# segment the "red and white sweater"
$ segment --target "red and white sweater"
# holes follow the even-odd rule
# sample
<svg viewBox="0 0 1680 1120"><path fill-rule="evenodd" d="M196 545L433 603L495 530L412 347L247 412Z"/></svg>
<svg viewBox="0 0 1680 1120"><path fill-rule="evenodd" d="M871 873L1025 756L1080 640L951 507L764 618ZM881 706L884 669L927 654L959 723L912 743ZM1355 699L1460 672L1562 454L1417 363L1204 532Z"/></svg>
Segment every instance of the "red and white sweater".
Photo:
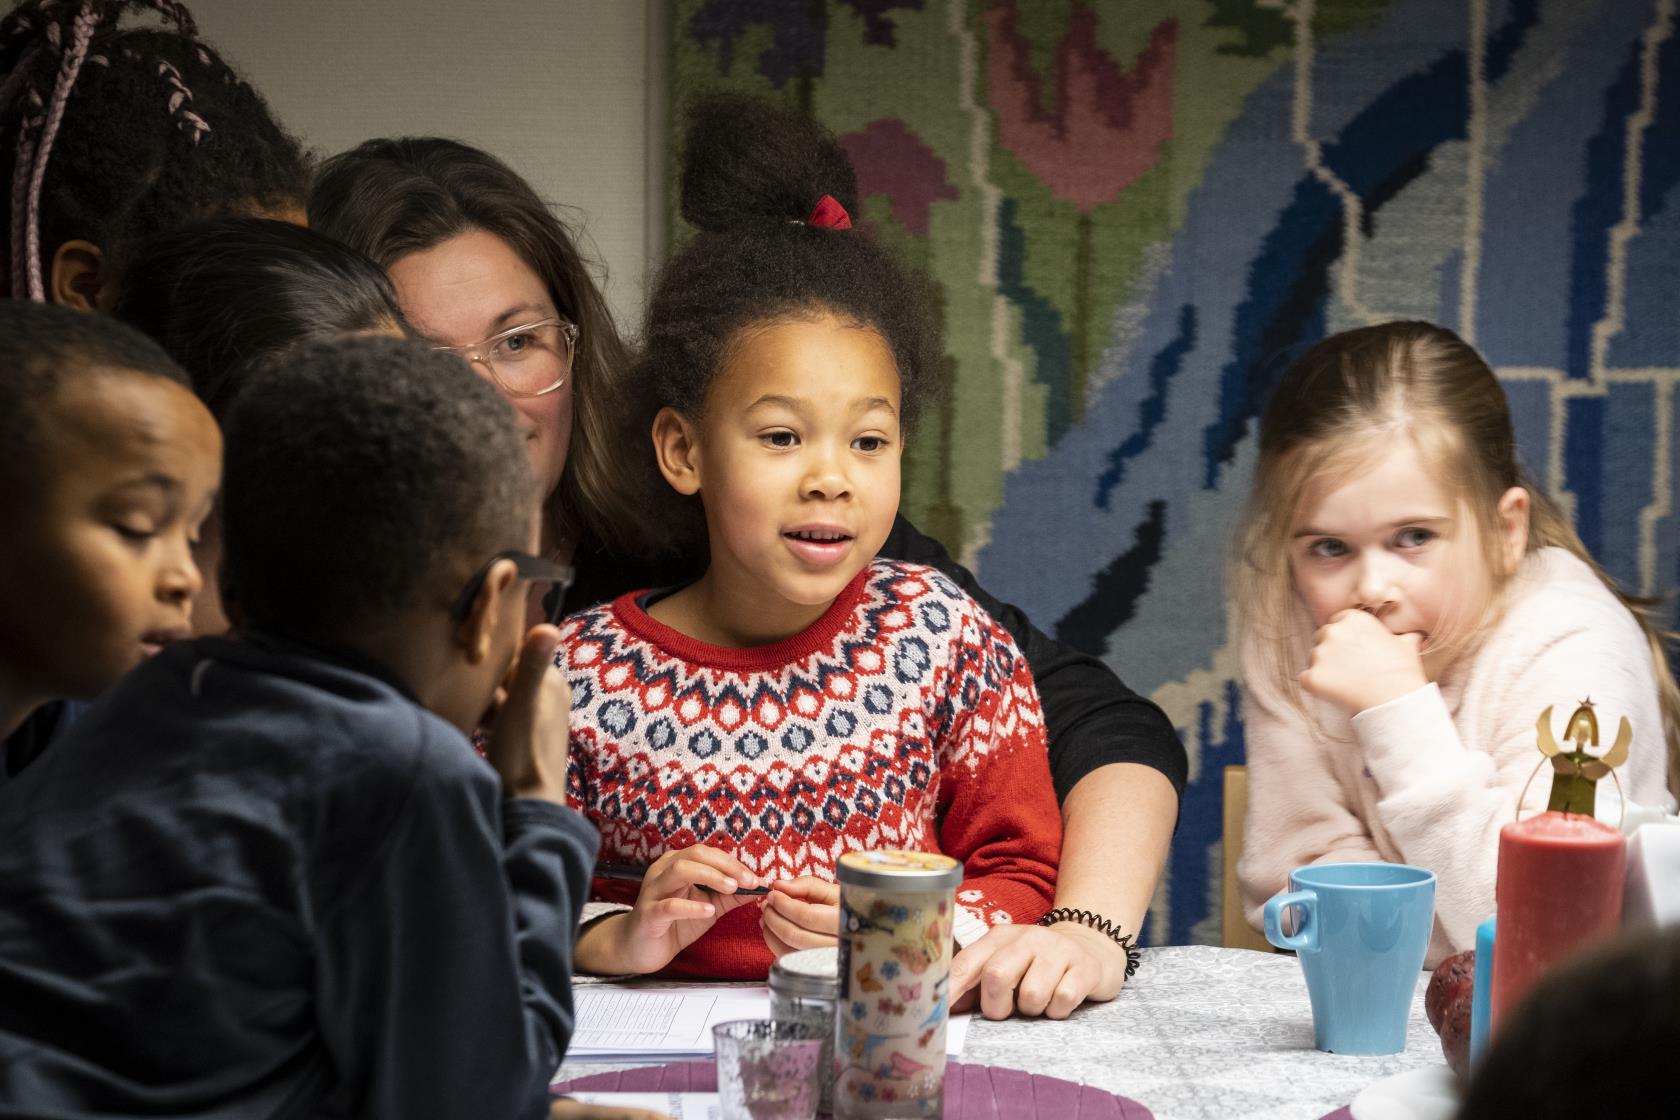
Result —
<svg viewBox="0 0 1680 1120"><path fill-rule="evenodd" d="M650 617L631 593L566 620L563 647L572 695L568 798L601 832L600 860L646 866L665 851L704 843L732 852L757 874L775 879L809 874L833 881L836 858L850 849L897 848L944 852L965 864L956 933L965 944L994 924L1035 921L1052 903L1061 836L1041 709L1026 660L1004 629L948 578L925 566L878 559L849 584L824 615L805 631L771 645L737 650L695 641ZM743 907L728 914L668 966L668 975L763 980L774 960L758 929L758 907ZM631 903L638 884L596 879L595 899Z"/></svg>

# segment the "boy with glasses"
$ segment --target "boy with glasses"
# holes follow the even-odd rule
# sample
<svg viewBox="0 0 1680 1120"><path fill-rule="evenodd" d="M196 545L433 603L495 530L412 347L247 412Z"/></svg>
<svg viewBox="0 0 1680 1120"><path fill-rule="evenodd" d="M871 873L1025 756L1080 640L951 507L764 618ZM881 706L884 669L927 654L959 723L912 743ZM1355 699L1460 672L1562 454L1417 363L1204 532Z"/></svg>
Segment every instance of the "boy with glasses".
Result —
<svg viewBox="0 0 1680 1120"><path fill-rule="evenodd" d="M563 579L564 571L531 557L538 497L508 405L457 360L410 341L357 337L310 347L247 387L230 417L224 485L225 587L241 636L175 643L126 679L0 795L0 1109L69 1117L100 1115L529 1117L546 1114L546 1087L572 1031L571 944L599 838L564 802L569 695L553 661L558 632L542 625L521 636L526 581ZM489 719L489 767L471 753L464 732Z"/></svg>

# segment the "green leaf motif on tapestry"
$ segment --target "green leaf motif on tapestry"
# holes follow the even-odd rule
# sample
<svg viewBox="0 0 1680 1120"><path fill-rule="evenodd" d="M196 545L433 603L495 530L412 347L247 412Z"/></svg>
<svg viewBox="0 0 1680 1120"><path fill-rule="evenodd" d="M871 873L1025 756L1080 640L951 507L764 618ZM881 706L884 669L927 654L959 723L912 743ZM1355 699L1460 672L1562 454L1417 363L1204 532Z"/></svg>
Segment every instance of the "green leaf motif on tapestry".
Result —
<svg viewBox="0 0 1680 1120"><path fill-rule="evenodd" d="M1219 54L1268 59L1275 51L1292 49L1296 38L1294 25L1282 6L1262 0L1206 0L1212 13L1203 24L1207 28L1235 30L1239 36L1217 48ZM1321 39L1369 25L1377 21L1388 5L1388 0L1320 0L1314 5L1312 25L1314 37Z"/></svg>
<svg viewBox="0 0 1680 1120"><path fill-rule="evenodd" d="M1275 49L1292 47L1295 37L1294 25L1279 7L1254 0L1208 0L1212 13L1203 25L1209 28L1231 28L1240 33L1240 40L1227 42L1216 48L1220 54L1259 58L1269 57Z"/></svg>

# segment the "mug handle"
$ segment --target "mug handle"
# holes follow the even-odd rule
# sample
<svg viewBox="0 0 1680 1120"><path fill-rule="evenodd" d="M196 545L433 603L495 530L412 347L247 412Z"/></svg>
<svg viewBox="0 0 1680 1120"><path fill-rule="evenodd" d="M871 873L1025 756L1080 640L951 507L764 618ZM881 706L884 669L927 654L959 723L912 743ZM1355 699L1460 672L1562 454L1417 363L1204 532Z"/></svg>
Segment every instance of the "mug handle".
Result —
<svg viewBox="0 0 1680 1120"><path fill-rule="evenodd" d="M1278 948L1296 951L1316 951L1320 947L1316 921L1317 897L1313 890L1300 890L1276 894L1263 905L1264 932L1268 941ZM1297 907L1299 917L1296 933L1290 937L1283 934L1281 923L1282 915L1289 907Z"/></svg>

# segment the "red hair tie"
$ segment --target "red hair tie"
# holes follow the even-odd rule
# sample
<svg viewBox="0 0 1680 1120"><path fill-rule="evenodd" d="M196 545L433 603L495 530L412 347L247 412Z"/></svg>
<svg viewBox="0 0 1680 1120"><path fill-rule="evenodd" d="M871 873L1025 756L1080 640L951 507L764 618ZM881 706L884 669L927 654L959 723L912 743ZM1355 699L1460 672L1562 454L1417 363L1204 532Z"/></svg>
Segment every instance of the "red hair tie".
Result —
<svg viewBox="0 0 1680 1120"><path fill-rule="evenodd" d="M852 222L846 209L832 195L824 194L817 202L807 220L807 224L814 227L838 230L846 230L852 228Z"/></svg>

